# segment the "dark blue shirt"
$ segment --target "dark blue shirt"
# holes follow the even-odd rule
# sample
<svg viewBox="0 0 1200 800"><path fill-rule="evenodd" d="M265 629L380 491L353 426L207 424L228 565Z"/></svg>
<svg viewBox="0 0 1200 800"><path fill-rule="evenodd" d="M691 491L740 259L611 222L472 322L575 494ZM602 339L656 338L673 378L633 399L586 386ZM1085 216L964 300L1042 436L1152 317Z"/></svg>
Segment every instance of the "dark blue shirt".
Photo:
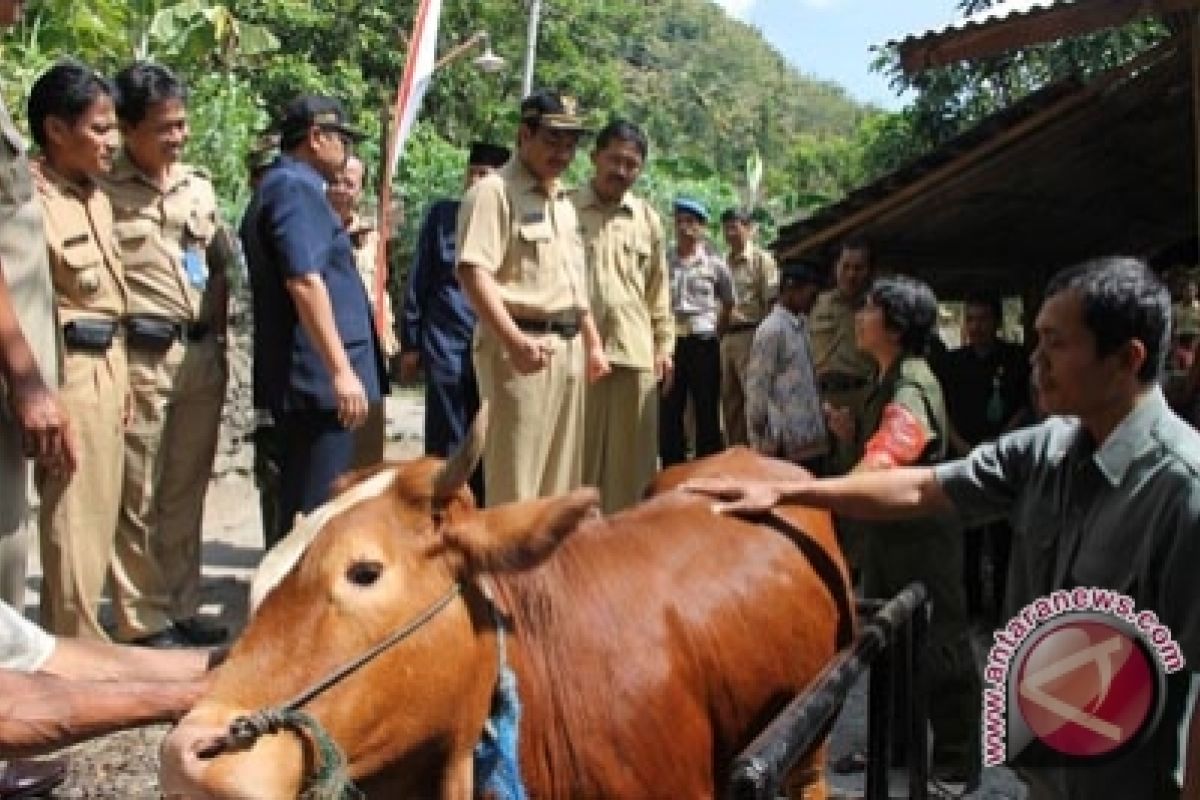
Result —
<svg viewBox="0 0 1200 800"><path fill-rule="evenodd" d="M470 345L477 318L463 293L454 274L456 259L456 226L460 202L456 200L441 200L431 207L422 225L405 295L401 333L402 348L407 351L420 351L427 372L434 377L452 380L470 368Z"/></svg>
<svg viewBox="0 0 1200 800"><path fill-rule="evenodd" d="M298 410L335 410L337 406L331 379L318 350L303 327L286 285L288 280L315 273L321 277L330 298L335 324L348 358L363 385L369 403L378 402L387 384L369 302L355 266L351 241L326 198L324 180L314 168L284 154L269 168L246 213L240 230L251 282L254 322L253 354L254 406L276 412Z"/></svg>

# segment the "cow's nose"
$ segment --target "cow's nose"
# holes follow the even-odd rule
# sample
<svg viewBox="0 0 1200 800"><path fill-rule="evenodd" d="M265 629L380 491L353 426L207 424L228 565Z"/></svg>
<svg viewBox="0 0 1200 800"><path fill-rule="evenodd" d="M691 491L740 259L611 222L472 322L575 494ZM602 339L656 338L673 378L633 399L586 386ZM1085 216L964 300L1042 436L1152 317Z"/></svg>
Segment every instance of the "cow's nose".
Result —
<svg viewBox="0 0 1200 800"><path fill-rule="evenodd" d="M217 800L218 796L205 789L205 776L214 762L210 759L201 758L201 754L208 745L224 734L226 729L216 725L190 721L186 718L164 740L160 755L160 787L164 796L170 800Z"/></svg>

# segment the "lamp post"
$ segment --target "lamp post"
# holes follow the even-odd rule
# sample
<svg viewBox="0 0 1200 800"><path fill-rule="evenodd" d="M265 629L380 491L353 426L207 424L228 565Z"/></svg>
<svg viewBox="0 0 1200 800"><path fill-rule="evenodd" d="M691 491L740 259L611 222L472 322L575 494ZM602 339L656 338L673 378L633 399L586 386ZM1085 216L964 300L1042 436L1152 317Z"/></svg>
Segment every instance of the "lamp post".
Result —
<svg viewBox="0 0 1200 800"><path fill-rule="evenodd" d="M530 5L525 62L522 86L522 99L532 94L534 69L536 57L538 35L541 12L541 0L530 0Z"/></svg>

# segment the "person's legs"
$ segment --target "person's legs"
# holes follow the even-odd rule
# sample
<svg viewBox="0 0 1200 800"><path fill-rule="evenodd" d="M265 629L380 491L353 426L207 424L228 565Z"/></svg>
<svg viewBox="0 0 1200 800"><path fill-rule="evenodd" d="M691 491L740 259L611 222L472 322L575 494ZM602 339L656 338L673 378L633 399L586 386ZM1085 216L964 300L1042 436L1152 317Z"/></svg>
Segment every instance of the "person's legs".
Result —
<svg viewBox="0 0 1200 800"><path fill-rule="evenodd" d="M328 500L335 480L350 469L353 457L355 440L353 432L343 427L334 411L291 411L280 413L277 421L282 445L280 504L280 517L271 546L289 532L297 514L307 514Z"/></svg>
<svg viewBox="0 0 1200 800"><path fill-rule="evenodd" d="M726 334L720 341L720 361L721 389L720 398L725 446L744 445L749 443L746 420L745 387L744 378L755 331L749 330Z"/></svg>
<svg viewBox="0 0 1200 800"><path fill-rule="evenodd" d="M697 350L693 364L694 371L691 388L696 420L696 457L700 458L718 453L724 448L720 425L720 401L721 369L719 340L714 337L697 339Z"/></svg>
<svg viewBox="0 0 1200 800"><path fill-rule="evenodd" d="M674 362L675 370L669 389L662 395L660 406L659 450L663 468L686 461L686 442L684 428L684 414L693 377L694 362L696 357L695 337L687 336L677 339Z"/></svg>

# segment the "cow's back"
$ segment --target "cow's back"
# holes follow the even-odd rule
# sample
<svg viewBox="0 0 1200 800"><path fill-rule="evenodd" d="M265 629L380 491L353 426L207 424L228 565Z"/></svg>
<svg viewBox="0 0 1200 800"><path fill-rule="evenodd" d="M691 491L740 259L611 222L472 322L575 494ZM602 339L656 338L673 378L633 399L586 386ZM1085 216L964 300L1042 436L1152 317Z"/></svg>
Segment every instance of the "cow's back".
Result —
<svg viewBox="0 0 1200 800"><path fill-rule="evenodd" d="M704 797L724 783L729 763L795 693L811 682L836 651L849 591L828 514L802 511L787 516L834 566L834 575L823 574L791 539L772 527L713 514L709 500L680 492L667 492L612 518L591 523L571 537L548 564L503 586L514 617L518 642L514 660L521 678L526 717L522 729L522 767L533 796ZM781 477L766 460L734 452L721 473L736 477ZM708 466L721 467L723 457L715 457Z"/></svg>

